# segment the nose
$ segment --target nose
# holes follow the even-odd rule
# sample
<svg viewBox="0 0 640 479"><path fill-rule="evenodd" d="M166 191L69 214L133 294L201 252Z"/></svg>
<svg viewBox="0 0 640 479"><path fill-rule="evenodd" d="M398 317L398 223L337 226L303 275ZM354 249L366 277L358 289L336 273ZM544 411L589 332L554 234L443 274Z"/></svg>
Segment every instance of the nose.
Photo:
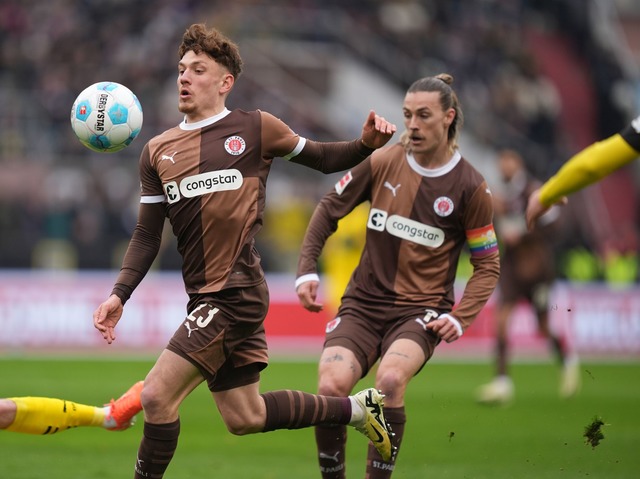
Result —
<svg viewBox="0 0 640 479"><path fill-rule="evenodd" d="M416 121L416 117L413 115L411 115L406 121L407 128L410 129L417 129Z"/></svg>

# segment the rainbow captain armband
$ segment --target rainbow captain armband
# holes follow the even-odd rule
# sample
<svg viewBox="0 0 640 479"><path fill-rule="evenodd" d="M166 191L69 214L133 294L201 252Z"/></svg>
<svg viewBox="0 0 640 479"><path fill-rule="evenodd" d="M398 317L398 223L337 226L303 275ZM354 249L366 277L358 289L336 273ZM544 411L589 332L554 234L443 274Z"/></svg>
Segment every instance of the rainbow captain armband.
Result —
<svg viewBox="0 0 640 479"><path fill-rule="evenodd" d="M472 257L482 257L493 253L498 252L498 244L496 235L492 224L480 228L468 230L466 232L467 239Z"/></svg>

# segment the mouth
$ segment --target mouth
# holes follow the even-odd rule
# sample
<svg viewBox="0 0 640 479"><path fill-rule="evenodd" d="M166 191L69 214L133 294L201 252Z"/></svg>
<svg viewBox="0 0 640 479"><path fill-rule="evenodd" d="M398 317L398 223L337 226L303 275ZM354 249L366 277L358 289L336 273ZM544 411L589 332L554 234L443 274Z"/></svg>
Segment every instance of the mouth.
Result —
<svg viewBox="0 0 640 479"><path fill-rule="evenodd" d="M180 99L186 99L190 97L191 95L191 94L188 90L183 88L179 91L179 95Z"/></svg>

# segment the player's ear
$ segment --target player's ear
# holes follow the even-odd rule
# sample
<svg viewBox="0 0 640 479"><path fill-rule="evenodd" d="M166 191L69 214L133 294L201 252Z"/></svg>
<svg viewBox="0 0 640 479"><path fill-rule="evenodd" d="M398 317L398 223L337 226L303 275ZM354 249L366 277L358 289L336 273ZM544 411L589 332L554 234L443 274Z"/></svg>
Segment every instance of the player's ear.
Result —
<svg viewBox="0 0 640 479"><path fill-rule="evenodd" d="M229 93L233 87L235 80L234 76L230 73L226 73L228 74L225 74L222 80L221 85L219 92L223 94Z"/></svg>
<svg viewBox="0 0 640 479"><path fill-rule="evenodd" d="M453 122L455 118L456 114L456 112L454 108L449 108L445 114L444 122L446 127L449 127Z"/></svg>

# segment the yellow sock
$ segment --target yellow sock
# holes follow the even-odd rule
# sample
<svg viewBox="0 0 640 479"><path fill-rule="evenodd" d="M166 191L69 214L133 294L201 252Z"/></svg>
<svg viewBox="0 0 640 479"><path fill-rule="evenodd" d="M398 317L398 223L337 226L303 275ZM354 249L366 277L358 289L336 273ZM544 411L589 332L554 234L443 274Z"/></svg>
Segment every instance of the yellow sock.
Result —
<svg viewBox="0 0 640 479"><path fill-rule="evenodd" d="M81 426L103 426L106 413L104 408L80 404L65 400L39 397L8 398L17 404L16 416L12 424L5 429L9 431L43 435L56 433L71 428Z"/></svg>

